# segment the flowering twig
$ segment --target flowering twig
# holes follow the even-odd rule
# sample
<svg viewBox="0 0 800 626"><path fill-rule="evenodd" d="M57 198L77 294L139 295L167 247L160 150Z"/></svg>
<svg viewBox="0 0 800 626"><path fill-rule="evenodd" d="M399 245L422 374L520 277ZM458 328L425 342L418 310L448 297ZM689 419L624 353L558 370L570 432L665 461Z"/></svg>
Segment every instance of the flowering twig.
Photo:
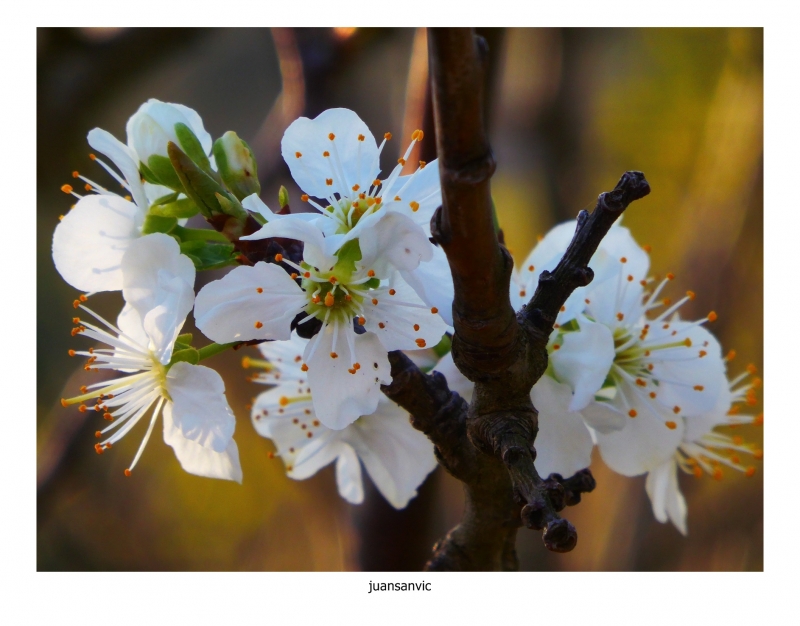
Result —
<svg viewBox="0 0 800 626"><path fill-rule="evenodd" d="M428 569L516 569L514 546L518 526L543 529L545 546L556 552L569 551L577 544L577 533L569 522L558 517L558 511L579 501L581 493L593 490L594 481L587 469L566 480L555 474L543 481L534 467L538 415L530 400L530 390L547 368L546 345L558 311L575 288L589 283L594 275L586 265L607 231L629 203L649 193L649 187L641 172L627 172L613 191L601 195L594 213L581 212L573 241L555 271L542 273L539 287L528 305L516 314L509 300L509 284L513 261L494 230L489 182L495 166L483 126L482 93L486 52L484 43L468 29L430 29L429 53L443 203L432 219L431 232L446 253L455 285L453 355L456 365L476 386L470 407L456 394L450 392L441 374L425 375L397 354L392 357L393 382L384 392L413 414L412 425L426 433L436 445L439 461L465 485L466 509L461 523L436 545Z"/></svg>

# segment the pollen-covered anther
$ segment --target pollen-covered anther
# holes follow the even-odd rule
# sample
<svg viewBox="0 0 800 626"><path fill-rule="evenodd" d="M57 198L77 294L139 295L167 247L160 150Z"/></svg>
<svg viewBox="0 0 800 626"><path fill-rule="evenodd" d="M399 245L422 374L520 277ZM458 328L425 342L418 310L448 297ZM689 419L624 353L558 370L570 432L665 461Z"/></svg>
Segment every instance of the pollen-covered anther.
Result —
<svg viewBox="0 0 800 626"><path fill-rule="evenodd" d="M358 319L358 323L363 326L365 324L366 320L363 316L359 316Z"/></svg>
<svg viewBox="0 0 800 626"><path fill-rule="evenodd" d="M677 427L677 423L673 421L667 421L666 423L665 421L665 426L671 430L675 430Z"/></svg>
<svg viewBox="0 0 800 626"><path fill-rule="evenodd" d="M335 134L331 132L328 136L329 140L333 141L335 138Z"/></svg>
<svg viewBox="0 0 800 626"><path fill-rule="evenodd" d="M67 194L71 194L73 192L73 188L70 184L65 184L61 186L60 190L65 193Z"/></svg>
<svg viewBox="0 0 800 626"><path fill-rule="evenodd" d="M401 197L396 195L393 200L398 202L401 201Z"/></svg>
<svg viewBox="0 0 800 626"><path fill-rule="evenodd" d="M331 186L333 185L333 179L326 179L326 185Z"/></svg>
<svg viewBox="0 0 800 626"><path fill-rule="evenodd" d="M372 298L371 302L372 302L373 305L377 305L379 301L377 298Z"/></svg>
<svg viewBox="0 0 800 626"><path fill-rule="evenodd" d="M370 277L374 277L375 275L374 269L373 271L372 269L368 271L367 274Z"/></svg>
<svg viewBox="0 0 800 626"><path fill-rule="evenodd" d="M83 413L84 413L87 411L87 407L85 404L81 404L78 408L79 411Z"/></svg>
<svg viewBox="0 0 800 626"><path fill-rule="evenodd" d="M299 151L295 153L296 158L300 158L302 157L302 153L300 153Z"/></svg>
<svg viewBox="0 0 800 626"><path fill-rule="evenodd" d="M634 409L630 409L628 413L629 417L634 418L636 418L638 414L636 410Z"/></svg>
<svg viewBox="0 0 800 626"><path fill-rule="evenodd" d="M95 437L98 438L98 439L102 437L102 435L101 431L96 431L95 433Z"/></svg>
<svg viewBox="0 0 800 626"><path fill-rule="evenodd" d="M438 314L438 308L436 307L432 307L431 309L431 313L434 314Z"/></svg>
<svg viewBox="0 0 800 626"><path fill-rule="evenodd" d="M413 326L414 330L418 332L420 329L420 328L419 324L414 324Z"/></svg>
<svg viewBox="0 0 800 626"><path fill-rule="evenodd" d="M388 141L392 139L392 135L391 132L386 132L384 135L384 139Z"/></svg>
<svg viewBox="0 0 800 626"><path fill-rule="evenodd" d="M283 255L279 253L275 255L275 262L278 263L282 262L284 257L283 256Z"/></svg>
<svg viewBox="0 0 800 626"><path fill-rule="evenodd" d="M637 378L636 381L635 381L638 386L642 386L642 387L646 386L647 382L640 378Z"/></svg>
<svg viewBox="0 0 800 626"><path fill-rule="evenodd" d="M717 320L719 318L718 317L715 311L712 311L708 314L707 318L709 322L713 322Z"/></svg>
<svg viewBox="0 0 800 626"><path fill-rule="evenodd" d="M681 409L680 407L676 405L676 406L673 407L673 413L678 414L680 413Z"/></svg>
<svg viewBox="0 0 800 626"><path fill-rule="evenodd" d="M699 466L695 466L693 470L693 473L696 478L701 478L703 474L702 470Z"/></svg>
<svg viewBox="0 0 800 626"><path fill-rule="evenodd" d="M360 189L360 185L356 184L352 187L352 191L356 192Z"/></svg>
<svg viewBox="0 0 800 626"><path fill-rule="evenodd" d="M621 257L620 260L620 262L624 264L627 263L627 258L625 257Z"/></svg>
<svg viewBox="0 0 800 626"><path fill-rule="evenodd" d="M263 288L259 287L257 287L256 290L256 292L260 294L261 293L263 293Z"/></svg>
<svg viewBox="0 0 800 626"><path fill-rule="evenodd" d="M650 392L649 393L649 397L652 399L656 399L657 395L656 392L652 391Z"/></svg>
<svg viewBox="0 0 800 626"><path fill-rule="evenodd" d="M308 365L304 363L301 367L301 371L305 372L308 371Z"/></svg>
<svg viewBox="0 0 800 626"><path fill-rule="evenodd" d="M426 341L423 339L419 338L415 340L416 345L421 348L427 347L426 346Z"/></svg>
<svg viewBox="0 0 800 626"><path fill-rule="evenodd" d="M349 302L352 301L352 296L350 294L346 294L345 297L345 301Z"/></svg>
<svg viewBox="0 0 800 626"><path fill-rule="evenodd" d="M307 271L302 275L306 278L310 278L311 274L311 273Z"/></svg>
<svg viewBox="0 0 800 626"><path fill-rule="evenodd" d="M338 280L335 276L331 276L328 281L332 284L336 284L338 281Z"/></svg>
<svg viewBox="0 0 800 626"><path fill-rule="evenodd" d="M390 288L388 292L390 296L394 296L396 294L396 290L392 288L391 290Z"/></svg>
<svg viewBox="0 0 800 626"><path fill-rule="evenodd" d="M642 247L645 252L650 253L652 250L652 246L648 244L644 244Z"/></svg>
<svg viewBox="0 0 800 626"><path fill-rule="evenodd" d="M401 158L399 158L397 162L397 163L401 165L405 165L406 161L405 159Z"/></svg>
<svg viewBox="0 0 800 626"><path fill-rule="evenodd" d="M699 353L699 357L702 358L706 356L707 354L708 353L704 350L700 350Z"/></svg>
<svg viewBox="0 0 800 626"><path fill-rule="evenodd" d="M662 304L665 306L669 306L672 302L671 298L665 297L664 299L663 297ZM665 326L666 329L669 326Z"/></svg>
<svg viewBox="0 0 800 626"><path fill-rule="evenodd" d="M622 312L618 312L616 315L618 321L623 321L624 317L624 315Z"/></svg>
<svg viewBox="0 0 800 626"><path fill-rule="evenodd" d="M376 187L380 186L382 184L380 180L379 179L375 179L372 183L373 186Z"/></svg>
<svg viewBox="0 0 800 626"><path fill-rule="evenodd" d="M670 281L674 280L675 279L675 275L673 273L669 272L666 275L666 279Z"/></svg>
<svg viewBox="0 0 800 626"><path fill-rule="evenodd" d="M689 299L693 301L694 300L696 296L695 292L691 291L687 291L686 294L686 295Z"/></svg>
<svg viewBox="0 0 800 626"><path fill-rule="evenodd" d="M306 194L302 194L301 197L301 201L306 202L310 201L309 200L309 196Z"/></svg>
<svg viewBox="0 0 800 626"><path fill-rule="evenodd" d="M412 210L412 212L414 212L418 211L420 206L418 202L414 201L411 201L409 204Z"/></svg>
<svg viewBox="0 0 800 626"><path fill-rule="evenodd" d="M364 142L363 141L365 140L365 136L363 134L359 134L358 137L358 141Z"/></svg>
<svg viewBox="0 0 800 626"><path fill-rule="evenodd" d="M107 412L103 414L103 419L109 421L113 421L114 418L112 414Z"/></svg>
<svg viewBox="0 0 800 626"><path fill-rule="evenodd" d="M683 344L687 347L691 347L692 345L691 339L687 337L684 341Z"/></svg>
<svg viewBox="0 0 800 626"><path fill-rule="evenodd" d="M74 349L70 349L68 352L68 353L70 357L74 357L76 355L76 351Z"/></svg>
<svg viewBox="0 0 800 626"><path fill-rule="evenodd" d="M256 321L254 325L255 329L259 329L263 327L263 323L260 321Z"/></svg>
<svg viewBox="0 0 800 626"><path fill-rule="evenodd" d="M761 378L754 378L752 382L751 381L751 386L753 389L757 389L761 388L762 384L763 384Z"/></svg>
<svg viewBox="0 0 800 626"><path fill-rule="evenodd" d="M330 292L328 292L325 297L325 298L324 302L327 307L332 307L334 304L335 300L333 294Z"/></svg>
<svg viewBox="0 0 800 626"><path fill-rule="evenodd" d="M104 450L100 443L96 443L94 447L95 450L97 454L101 454L105 451Z"/></svg>
<svg viewBox="0 0 800 626"><path fill-rule="evenodd" d="M325 151L322 153L323 157L327 157L326 158L330 156L330 153L327 151Z"/></svg>
<svg viewBox="0 0 800 626"><path fill-rule="evenodd" d="M628 275L627 278L628 282L632 282L634 279L633 275Z"/></svg>
<svg viewBox="0 0 800 626"><path fill-rule="evenodd" d="M126 477L130 477L132 473L130 469L126 469L124 470L124 474Z"/></svg>
<svg viewBox="0 0 800 626"><path fill-rule="evenodd" d="M334 352L331 352L330 355L331 358L334 359L338 358L338 354Z"/></svg>
<svg viewBox="0 0 800 626"><path fill-rule="evenodd" d="M378 326L379 326L380 329L384 329L385 328L385 324L383 322L379 322Z"/></svg>

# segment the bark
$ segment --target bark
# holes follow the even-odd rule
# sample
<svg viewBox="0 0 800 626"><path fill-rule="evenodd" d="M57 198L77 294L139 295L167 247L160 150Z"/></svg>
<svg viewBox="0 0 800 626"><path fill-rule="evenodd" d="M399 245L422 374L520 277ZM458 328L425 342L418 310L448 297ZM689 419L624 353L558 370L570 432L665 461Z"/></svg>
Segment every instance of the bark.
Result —
<svg viewBox="0 0 800 626"><path fill-rule="evenodd" d="M509 304L509 283L513 260L499 240L493 224L490 178L496 167L484 128L483 91L487 54L486 43L469 29L429 29L428 49L443 202L430 223L434 240L447 254L455 287L453 355L457 367L476 385L471 405L449 390L445 377L438 373L423 374L402 353L391 353L393 382L383 392L411 413L413 426L426 434L435 445L438 461L465 486L466 506L461 523L435 546L428 570L489 570L516 569L515 539L519 526L542 530L546 548L563 553L576 547L577 531L557 513L566 506L579 503L582 494L595 488L588 469L566 479L554 474L543 480L534 467L538 414L531 402L530 390L547 368L546 345L558 311L575 288L588 284L594 275L587 264L608 229L631 202L650 193L643 173L626 171L613 191L601 194L592 213L581 211L573 240L554 272L543 272L535 295L518 313Z"/></svg>

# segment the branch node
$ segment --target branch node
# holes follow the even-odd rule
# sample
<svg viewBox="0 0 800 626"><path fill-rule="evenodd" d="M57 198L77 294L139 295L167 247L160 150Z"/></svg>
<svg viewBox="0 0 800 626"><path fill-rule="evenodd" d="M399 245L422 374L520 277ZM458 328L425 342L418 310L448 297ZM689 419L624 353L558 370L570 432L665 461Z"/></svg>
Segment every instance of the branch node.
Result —
<svg viewBox="0 0 800 626"><path fill-rule="evenodd" d="M559 518L549 522L543 535L543 541L548 550L561 553L568 552L575 548L577 541L577 532L573 525L567 520Z"/></svg>

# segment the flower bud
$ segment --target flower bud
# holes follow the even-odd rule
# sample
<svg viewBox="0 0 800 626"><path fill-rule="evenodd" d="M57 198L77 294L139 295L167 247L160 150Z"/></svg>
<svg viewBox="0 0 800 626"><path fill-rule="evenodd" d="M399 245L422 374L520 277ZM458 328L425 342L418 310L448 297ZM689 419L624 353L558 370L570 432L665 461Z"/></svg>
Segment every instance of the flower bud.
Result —
<svg viewBox="0 0 800 626"><path fill-rule="evenodd" d="M141 164L145 166L141 168L144 175L150 182L164 185L173 189L180 190L178 178L170 164L167 144L171 142L177 145L203 170L210 171L211 167L208 157L212 146L211 136L205 131L201 118L194 110L179 104L165 103L151 98L129 119L126 127L128 144L136 153Z"/></svg>
<svg viewBox="0 0 800 626"><path fill-rule="evenodd" d="M239 138L235 132L229 130L219 139L214 142L213 151L219 173L229 190L240 200L254 193L260 194L260 186L257 175L257 167L253 154L246 142Z"/></svg>

